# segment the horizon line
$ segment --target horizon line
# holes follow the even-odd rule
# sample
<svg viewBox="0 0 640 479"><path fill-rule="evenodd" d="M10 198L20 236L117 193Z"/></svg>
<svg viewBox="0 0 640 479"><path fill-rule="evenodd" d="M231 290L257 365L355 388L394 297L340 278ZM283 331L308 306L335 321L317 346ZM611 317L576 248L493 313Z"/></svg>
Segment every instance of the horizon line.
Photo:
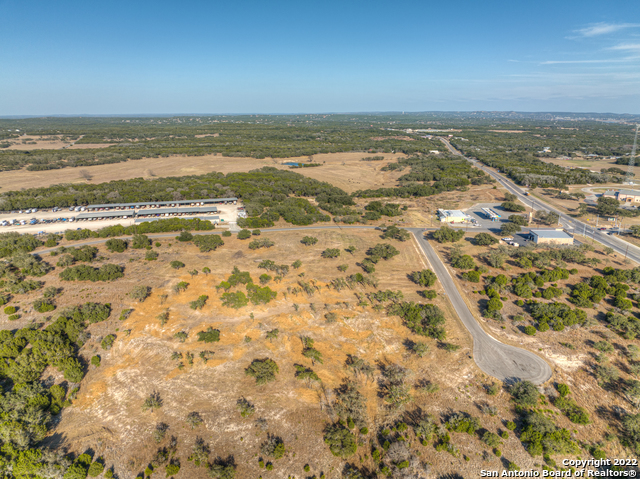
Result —
<svg viewBox="0 0 640 479"><path fill-rule="evenodd" d="M386 111L378 110L371 111L335 112L308 112L286 113L231 113L227 112L221 113L142 113L92 114L88 113L70 114L28 114L0 115L0 119L62 118L144 118L161 117L226 116L290 116L313 115L380 115L385 114L404 115L427 114L431 113L446 114L462 114L481 113L494 114L498 113L505 114L541 114L560 115L564 114L577 115L604 115L620 117L626 116L639 117L640 113L620 113L589 111L529 111L507 110L422 110L412 111L392 110Z"/></svg>

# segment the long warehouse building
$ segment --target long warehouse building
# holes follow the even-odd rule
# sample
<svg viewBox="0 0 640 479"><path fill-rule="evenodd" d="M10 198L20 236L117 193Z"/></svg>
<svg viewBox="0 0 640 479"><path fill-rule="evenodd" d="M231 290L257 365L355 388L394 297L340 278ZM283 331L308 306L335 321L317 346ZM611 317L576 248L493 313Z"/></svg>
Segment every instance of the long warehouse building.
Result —
<svg viewBox="0 0 640 479"><path fill-rule="evenodd" d="M82 213L76 216L76 220L88 219L105 218L157 218L173 216L194 215L208 215L219 212L216 206L209 206L207 207L173 208L163 208L146 211L140 211L136 212L131 210L109 211L95 211Z"/></svg>
<svg viewBox="0 0 640 479"><path fill-rule="evenodd" d="M124 203L100 204L94 204L86 206L86 210L94 210L102 208L106 210L117 209L126 209L153 208L168 207L191 206L199 206L221 204L237 204L237 197L232 197L228 198L214 198L191 200L173 200L150 202Z"/></svg>

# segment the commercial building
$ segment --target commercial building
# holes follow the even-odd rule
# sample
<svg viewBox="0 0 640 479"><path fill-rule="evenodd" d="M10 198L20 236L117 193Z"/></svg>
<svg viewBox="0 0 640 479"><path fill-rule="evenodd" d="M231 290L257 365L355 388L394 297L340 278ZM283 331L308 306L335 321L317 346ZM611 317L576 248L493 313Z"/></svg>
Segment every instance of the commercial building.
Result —
<svg viewBox="0 0 640 479"><path fill-rule="evenodd" d="M621 190L608 190L603 193L603 197L608 198L613 198L625 203L640 203L640 191L634 190L629 190L623 189Z"/></svg>
<svg viewBox="0 0 640 479"><path fill-rule="evenodd" d="M446 223L463 223L469 221L471 221L471 217L467 215L463 212L459 210L445 210L439 209L438 211L439 221Z"/></svg>
<svg viewBox="0 0 640 479"><path fill-rule="evenodd" d="M640 191L632 190L619 190L617 193L617 199L622 202L629 203L636 203L640 202Z"/></svg>
<svg viewBox="0 0 640 479"><path fill-rule="evenodd" d="M549 244L568 245L572 245L574 241L573 237L560 229L530 229L531 240L537 244Z"/></svg>

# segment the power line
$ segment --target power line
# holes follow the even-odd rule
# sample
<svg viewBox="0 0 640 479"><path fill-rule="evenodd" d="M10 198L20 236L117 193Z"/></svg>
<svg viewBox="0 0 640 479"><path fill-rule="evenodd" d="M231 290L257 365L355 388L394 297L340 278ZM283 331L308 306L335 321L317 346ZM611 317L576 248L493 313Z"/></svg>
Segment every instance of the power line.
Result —
<svg viewBox="0 0 640 479"><path fill-rule="evenodd" d="M628 169L626 175L626 183L630 185L634 183L631 180L634 175L633 172L633 168L635 165L635 160L637 146L638 132L640 129L640 124L638 124L636 128L635 136L633 145L628 166Z"/></svg>

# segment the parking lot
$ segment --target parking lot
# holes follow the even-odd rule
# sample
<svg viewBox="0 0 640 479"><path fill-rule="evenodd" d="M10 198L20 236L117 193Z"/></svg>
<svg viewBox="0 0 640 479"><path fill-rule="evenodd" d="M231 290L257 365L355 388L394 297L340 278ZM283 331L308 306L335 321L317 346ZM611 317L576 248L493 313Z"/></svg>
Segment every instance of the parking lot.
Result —
<svg viewBox="0 0 640 479"><path fill-rule="evenodd" d="M500 203L482 203L473 206L463 211L475 220L479 224L480 228L491 230L493 233L499 231L503 223L509 222L508 221L509 216L516 214L521 215L525 213L517 213L509 212L500 207ZM481 208L489 208L502 217L494 221L488 218Z"/></svg>
<svg viewBox="0 0 640 479"><path fill-rule="evenodd" d="M111 209L102 216L100 211L92 212L96 217L88 219L86 208L78 207L71 208L59 208L30 210L19 210L0 214L0 232L16 231L22 233L59 233L68 229L85 228L95 230L105 227L119 224L126 226L134 224L133 209L123 209L119 210ZM217 205L217 212L202 214L193 213L193 208L188 205L176 208L174 213L166 214L156 213L153 208L143 208L135 210L136 214L149 218L167 219L173 217L179 217L185 219L218 216L222 225L237 221L238 205L226 204Z"/></svg>
<svg viewBox="0 0 640 479"><path fill-rule="evenodd" d="M508 222L508 218L512 215L522 215L525 213L519 213L509 212L500 207L500 203L482 203L473 206L463 211L479 224L479 228L486 229L496 234L500 235L500 231L502 224ZM513 242L517 243L519 246L523 246L529 243L529 232L527 227L523 227L523 231L513 235L499 237L511 237ZM501 217L493 221L486 216L482 209L482 208L489 208L499 215Z"/></svg>

